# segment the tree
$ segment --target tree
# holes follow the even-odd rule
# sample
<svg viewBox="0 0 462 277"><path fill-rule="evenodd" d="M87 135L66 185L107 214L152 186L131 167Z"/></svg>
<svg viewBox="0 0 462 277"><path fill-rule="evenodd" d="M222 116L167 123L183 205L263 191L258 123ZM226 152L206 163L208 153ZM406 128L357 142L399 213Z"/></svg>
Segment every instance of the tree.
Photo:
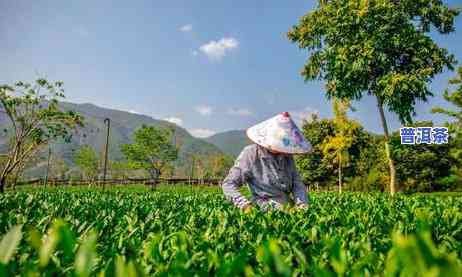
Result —
<svg viewBox="0 0 462 277"><path fill-rule="evenodd" d="M367 132L359 132L359 136L357 139L362 142L360 146L356 148L359 152L354 161L354 173L351 177L348 184L348 189L354 191L389 191L389 186L388 163L384 148L382 147L384 142L384 137L380 135L371 134Z"/></svg>
<svg viewBox="0 0 462 277"><path fill-rule="evenodd" d="M227 155L220 153L214 153L216 154L211 154L207 159L208 163L207 167L209 171L209 175L214 178L224 178L227 174L230 169L233 165L234 161L233 158L228 155Z"/></svg>
<svg viewBox="0 0 462 277"><path fill-rule="evenodd" d="M173 163L169 163L164 166L164 167L161 174L161 177L166 178L173 178L175 173L175 167Z"/></svg>
<svg viewBox="0 0 462 277"><path fill-rule="evenodd" d="M234 160L231 156L224 154L221 152L214 152L212 153L204 153L200 154L196 153L188 153L188 157L189 165L187 169L186 176L191 179L196 178L202 179L220 178L224 178L228 174L229 170L234 164Z"/></svg>
<svg viewBox="0 0 462 277"><path fill-rule="evenodd" d="M129 171L130 167L129 167L128 163L121 161L110 161L110 167L109 165L110 170L110 174L112 178L119 179L125 179L129 177Z"/></svg>
<svg viewBox="0 0 462 277"><path fill-rule="evenodd" d="M458 179L451 175L451 165L455 163L454 159L450 154L451 149L449 144L421 144L411 145L401 144L401 138L398 130L392 134L391 142L393 151L391 155L402 162L397 165L398 176L401 186L401 190L407 192L427 192L447 190L453 190L457 185ZM411 126L418 127L426 127L433 126L433 122L417 122Z"/></svg>
<svg viewBox="0 0 462 277"><path fill-rule="evenodd" d="M6 180L9 185L10 183L10 188L15 189L18 182L22 178L25 171L40 163L41 159L41 157L38 152L40 151L36 151L38 155L32 155L29 159L21 161L15 168L8 176Z"/></svg>
<svg viewBox="0 0 462 277"><path fill-rule="evenodd" d="M433 77L445 68L453 69L455 58L445 49L438 46L428 35L432 26L441 34L447 34L454 31L454 20L460 11L448 7L440 0L403 0L399 1L385 0L318 0L318 7L301 18L300 22L289 31L288 36L291 41L310 51L310 56L301 73L306 80L321 79L326 80L326 94L328 98L335 97L342 99L360 100L364 93L375 96L380 119L384 131L386 156L388 160L390 176L390 194L394 194L396 190L396 170L389 145L390 137L384 113L384 105L390 111L396 113L402 123L411 123L415 114L414 105L417 100L427 101L428 97L433 95L427 86Z"/></svg>
<svg viewBox="0 0 462 277"><path fill-rule="evenodd" d="M332 176L335 176L334 168L330 160L326 159L323 150L323 143L325 138L335 134L335 127L331 120L325 119L319 119L317 115L312 115L311 119L303 122L302 129L304 136L312 144L312 151L306 155L296 156L296 163L304 182L317 187L320 186L327 186L335 181Z"/></svg>
<svg viewBox="0 0 462 277"><path fill-rule="evenodd" d="M189 156L190 162L189 174L188 174L190 178L208 179L213 178L224 178L227 174L234 163L234 159L230 156L219 152L214 153L204 154L195 154L191 153Z"/></svg>
<svg viewBox="0 0 462 277"><path fill-rule="evenodd" d="M322 150L324 154L332 159L337 164L338 170L338 186L339 192L342 192L342 167L346 165L349 160L348 149L352 146L354 138L354 134L360 127L359 123L349 120L346 113L350 107L350 104L348 100L341 100L334 98L333 103L334 117L333 122L336 129L337 130L333 136L328 136L325 140L324 145Z"/></svg>
<svg viewBox="0 0 462 277"><path fill-rule="evenodd" d="M202 159L200 155L197 153L196 153L192 152L194 153L189 153L188 157L189 162L188 164L189 168L186 168L188 178L191 180L191 179L195 179L193 178L198 175L197 170L197 163L200 163Z"/></svg>
<svg viewBox="0 0 462 277"><path fill-rule="evenodd" d="M8 146L7 153L7 158L0 174L0 192L3 192L7 178L17 170L22 164L26 164L29 159L51 141L60 138L67 142L71 140L71 134L70 130L83 125L83 118L78 114L73 111L60 111L58 104L58 100L64 98L63 82L50 82L44 79L38 79L34 83L18 82L13 85L0 85L0 112L6 114L9 121L10 125L7 129L11 134L12 143Z"/></svg>
<svg viewBox="0 0 462 277"><path fill-rule="evenodd" d="M377 151L376 146L371 144L375 142L373 137L368 133L364 129L359 123L349 120L341 126L336 123L336 119L320 119L315 114L308 120L304 121L302 128L302 132L312 145L312 151L305 155L300 155L296 157L297 166L304 182L314 186L328 187L336 183L335 175L336 171L335 165L337 164L337 177L338 175L338 166L339 152L343 153L339 156L342 161L341 179L349 182L356 177L367 175L377 159L375 155ZM348 131L343 130L346 126L354 126ZM333 144L337 142L342 143L340 147ZM344 138L347 141L341 142Z"/></svg>
<svg viewBox="0 0 462 277"><path fill-rule="evenodd" d="M451 152L452 157L457 161L459 166L462 164L462 67L458 67L458 76L450 80L450 84L459 86L451 94L447 88L443 95L444 99L454 105L458 110L454 111L438 107L433 108L432 111L434 113L439 113L444 114L455 120L455 121L448 123L447 124L451 137L449 142L452 147Z"/></svg>
<svg viewBox="0 0 462 277"><path fill-rule="evenodd" d="M88 145L84 145L75 153L74 157L74 161L87 180L93 181L97 178L99 171L99 161L98 156L96 152L92 147Z"/></svg>
<svg viewBox="0 0 462 277"><path fill-rule="evenodd" d="M64 180L66 177L67 172L69 171L69 167L66 163L64 159L61 158L56 156L52 156L49 175L51 178Z"/></svg>
<svg viewBox="0 0 462 277"><path fill-rule="evenodd" d="M143 125L141 128L135 131L132 144L126 144L122 145L121 149L131 167L135 169L144 169L149 173L155 185L159 177L162 173L162 171L167 164L176 160L178 156L178 150L172 143L172 137L173 131L169 128L155 128L157 127Z"/></svg>
<svg viewBox="0 0 462 277"><path fill-rule="evenodd" d="M191 156L191 179L195 179L193 178L195 177L199 179L201 184L203 183L203 179L207 177L208 169L207 162L204 156L199 154L194 154L192 155Z"/></svg>

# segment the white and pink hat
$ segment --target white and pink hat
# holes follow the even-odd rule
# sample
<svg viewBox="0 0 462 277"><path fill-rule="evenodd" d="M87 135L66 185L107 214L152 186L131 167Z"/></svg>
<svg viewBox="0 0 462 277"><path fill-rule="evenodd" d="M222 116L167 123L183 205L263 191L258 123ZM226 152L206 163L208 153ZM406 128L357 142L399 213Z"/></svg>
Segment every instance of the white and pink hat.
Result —
<svg viewBox="0 0 462 277"><path fill-rule="evenodd" d="M257 144L271 150L283 153L292 154L305 154L311 150L311 145L306 140L297 126L291 118L288 112L284 112L275 116L252 127L247 130L247 135L251 140Z"/></svg>

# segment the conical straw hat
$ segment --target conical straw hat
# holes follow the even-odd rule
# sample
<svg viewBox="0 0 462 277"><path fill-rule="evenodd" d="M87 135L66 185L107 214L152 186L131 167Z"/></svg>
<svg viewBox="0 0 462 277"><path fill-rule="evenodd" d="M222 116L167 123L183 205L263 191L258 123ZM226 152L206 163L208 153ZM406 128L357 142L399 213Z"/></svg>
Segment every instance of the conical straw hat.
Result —
<svg viewBox="0 0 462 277"><path fill-rule="evenodd" d="M284 112L275 116L252 127L247 130L247 136L254 142L268 149L279 152L290 154L303 154L308 152L312 149L310 143L306 141L299 129L291 118L288 112Z"/></svg>

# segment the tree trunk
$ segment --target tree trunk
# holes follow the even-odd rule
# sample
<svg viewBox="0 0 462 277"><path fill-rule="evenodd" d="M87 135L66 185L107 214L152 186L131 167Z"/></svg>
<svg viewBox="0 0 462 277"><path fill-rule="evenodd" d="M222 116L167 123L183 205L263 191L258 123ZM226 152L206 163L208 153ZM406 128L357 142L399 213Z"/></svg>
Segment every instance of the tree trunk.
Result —
<svg viewBox="0 0 462 277"><path fill-rule="evenodd" d="M339 193L343 192L342 191L342 158L341 151L338 156L339 169L338 170L338 177Z"/></svg>
<svg viewBox="0 0 462 277"><path fill-rule="evenodd" d="M394 162L391 156L391 152L389 142L390 138L389 137L389 133L387 124L384 113L383 106L382 102L378 96L376 96L377 100L377 105L379 112L382 126L384 130L385 144L385 148L386 156L388 161L390 177L390 193L393 197L396 191L396 171L395 167Z"/></svg>
<svg viewBox="0 0 462 277"><path fill-rule="evenodd" d="M3 176L1 177L0 178L0 193L4 193L5 186L6 182L6 178Z"/></svg>
<svg viewBox="0 0 462 277"><path fill-rule="evenodd" d="M158 170L154 168L150 170L149 170L151 177L152 181L151 190L154 190L157 184L158 177L160 176L160 170Z"/></svg>

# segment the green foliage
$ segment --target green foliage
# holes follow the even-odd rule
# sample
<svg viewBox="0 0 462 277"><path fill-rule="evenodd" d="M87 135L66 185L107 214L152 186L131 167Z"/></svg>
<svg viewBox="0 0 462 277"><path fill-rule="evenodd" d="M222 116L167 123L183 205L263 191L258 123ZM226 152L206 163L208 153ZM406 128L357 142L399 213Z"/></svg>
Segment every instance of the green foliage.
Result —
<svg viewBox="0 0 462 277"><path fill-rule="evenodd" d="M152 192L141 188L131 188L103 190L83 188L21 191L0 195L0 228L0 236L20 238L6 240L13 245L9 260L0 264L1 275L7 276L36 274L50 276L93 276L97 275L122 276L209 276L213 275L228 276L333 276L340 275L353 276L397 275L401 274L443 276L456 276L447 273L459 273L462 259L462 198L458 196L444 196L424 195L409 197L402 195L391 198L383 194L338 194L326 193L312 194L310 208L306 210L262 213L256 210L244 215L224 198L220 189L212 188L190 188L175 187ZM14 225L23 225L22 231L18 228ZM0 253L6 253L2 245Z"/></svg>
<svg viewBox="0 0 462 277"><path fill-rule="evenodd" d="M377 147L370 144L375 140L357 123L346 119L341 123L331 119L319 119L316 115L302 125L302 131L305 137L309 140L313 147L313 151L303 156L296 157L297 165L304 182L311 185L316 184L320 186L330 186L335 184L337 168L333 166L339 163L335 161L339 149L344 153L342 157L348 157L348 164L344 158L343 176L347 179L367 174L372 166L376 163ZM340 140L345 140L341 147L335 144ZM337 149L337 152L329 153L331 149Z"/></svg>
<svg viewBox="0 0 462 277"><path fill-rule="evenodd" d="M167 164L176 160L178 156L178 150L172 143L172 137L173 133L171 129L163 128L158 128L151 126L143 126L135 131L132 144L128 144L122 145L122 151L132 168L137 169L143 169L149 172L152 178L155 180L161 175L162 171Z"/></svg>
<svg viewBox="0 0 462 277"><path fill-rule="evenodd" d="M399 177L400 190L408 192L415 192L419 191L424 192L455 189L455 187L447 187L447 185L458 185L455 183L448 183L446 178L451 175L451 166L455 163L450 154L451 150L451 145L447 144L435 145L437 144L428 144L402 145L398 130L393 135L390 142L393 150L392 154L396 160L400 161L396 168ZM416 122L413 126L418 127L433 126L432 122Z"/></svg>
<svg viewBox="0 0 462 277"><path fill-rule="evenodd" d="M375 166L373 165L368 172L364 174L352 177L348 185L348 189L354 191L382 191L382 192L386 190L386 185L388 178L385 170L381 169L377 165Z"/></svg>
<svg viewBox="0 0 462 277"><path fill-rule="evenodd" d="M220 154L211 155L209 159L207 159L208 163L207 167L208 169L208 176L212 178L225 178L228 173L230 169L233 165L234 161L233 157L225 154L222 154L218 153Z"/></svg>
<svg viewBox="0 0 462 277"><path fill-rule="evenodd" d="M97 178L99 170L99 162L98 155L92 147L88 145L84 145L76 152L74 156L74 160L75 164L79 167L80 171L84 174L86 179L93 180Z"/></svg>
<svg viewBox="0 0 462 277"><path fill-rule="evenodd" d="M449 84L458 86L455 91L451 92L448 90L445 91L443 96L445 100L449 102L459 109L459 111L454 111L438 107L433 108L431 112L437 113L441 113L456 119L456 122L452 123L453 127L457 127L458 129L462 128L462 71L462 67L458 67L458 76L454 78L449 81Z"/></svg>
<svg viewBox="0 0 462 277"><path fill-rule="evenodd" d="M178 149L178 158L173 164L175 167L175 174L180 177L185 177L185 168L189 169L188 162L190 153L198 153L204 156L222 153L219 149L213 145L201 139L193 137L184 129L169 122L158 120L148 116L130 113L123 111L103 108L90 104L75 104L67 102L58 102L59 109L65 111L73 111L85 116L85 126L73 132L71 142L67 143L60 139L52 142L51 146L53 150L53 157L64 160L70 169L67 175L71 174L75 166L73 159L73 151L85 144L92 146L98 153L102 153L104 149L106 129L103 119L107 117L111 118L111 131L109 149L109 159L115 161L124 161L124 156L119 147L123 144L131 143L131 139L133 132L144 124L150 126L154 126L162 128L175 128L174 140ZM36 178L44 176L45 170L42 163L35 163L26 169L24 176L28 178ZM7 138L3 132L4 126L9 126L7 119L1 111L0 113L0 156L6 152L6 146ZM145 177L146 173L141 170L136 171L131 170L132 177ZM46 154L42 151L36 156L41 159L46 159Z"/></svg>
<svg viewBox="0 0 462 277"><path fill-rule="evenodd" d="M402 145L398 130L391 135L390 143L392 147L392 156L394 160L400 161L396 166L399 184L398 189L405 192L453 191L462 188L461 176L454 169L459 164L453 155L454 144L444 144L440 145L432 144ZM353 132L349 136L353 140L345 156L350 157L350 161L344 169L346 189L356 191L385 191L389 176L387 172L386 156L383 150L384 137L374 136L361 129L350 128ZM319 120L315 117L303 125L304 136L313 144L313 152L297 158L297 165L306 184L313 185L317 184L326 187L331 187L335 185L336 168L334 168L335 162L326 154L325 149L331 147L332 139L339 136L341 132L334 120L325 119ZM432 122L418 122L409 126L433 126Z"/></svg>
<svg viewBox="0 0 462 277"><path fill-rule="evenodd" d="M8 264L9 263L17 248L21 240L22 236L21 230L21 226L14 226L2 239L0 242L0 263L4 264Z"/></svg>
<svg viewBox="0 0 462 277"><path fill-rule="evenodd" d="M312 185L317 184L323 186L335 182L335 175L334 168L330 160L324 158L323 149L322 145L325 138L328 137L333 136L335 132L335 127L332 121L327 119L323 119L319 120L317 116L314 115L309 121L304 122L302 129L304 136L311 144L313 149L309 154L295 157L298 169L304 182Z"/></svg>
<svg viewBox="0 0 462 277"><path fill-rule="evenodd" d="M58 107L58 100L64 98L64 94L63 83L58 81L53 83L43 79L38 79L32 84L24 82L18 82L13 85L4 85L0 86L0 102L3 108L2 112L5 112L13 126L13 134L16 141L23 137L28 139L31 143L40 144L46 142L52 139L61 138L69 140L71 136L69 129L82 124L83 118L79 115L72 111L62 112Z"/></svg>
<svg viewBox="0 0 462 277"><path fill-rule="evenodd" d="M393 196L396 191L397 181L395 163L392 157L389 142L389 132L384 113L384 106L397 115L402 123L412 123L412 118L415 114L415 102L424 101L433 95L428 86L432 79L446 68L452 69L457 60L444 48L439 47L429 34L432 27L441 34L448 34L454 31L454 22L459 11L449 7L440 0L402 0L398 1L386 0L319 0L317 8L309 12L301 18L299 24L293 27L288 34L289 39L300 47L308 50L310 55L301 73L307 80L322 79L326 81L326 97L348 100L360 100L365 93L376 97L378 111L385 135L385 151L389 166L390 192Z"/></svg>
<svg viewBox="0 0 462 277"><path fill-rule="evenodd" d="M454 111L438 107L433 108L432 111L434 113L439 113L444 114L455 120L447 124L449 129L450 137L449 142L451 146L451 155L458 163L457 167L460 169L462 166L462 67L458 67L458 77L451 79L449 83L458 87L451 93L447 90L445 91L443 96L445 100L449 102L455 106L458 110Z"/></svg>
<svg viewBox="0 0 462 277"><path fill-rule="evenodd" d="M234 164L234 160L231 156L219 153L203 156L205 155L191 155L190 165L192 170L188 176L192 178L224 178L228 174L229 170Z"/></svg>
<svg viewBox="0 0 462 277"><path fill-rule="evenodd" d="M319 0L317 8L309 12L301 18L299 23L289 31L288 36L291 41L310 51L310 56L302 72L306 80L321 79L326 80L327 96L343 99L360 99L364 92L377 96L381 103L397 114L403 123L412 122L415 101L419 100L426 101L432 94L427 86L435 75L443 71L446 67L452 69L455 59L453 55L448 54L447 50L438 46L428 35L432 26L441 34L448 34L454 31L454 21L459 11L449 7L441 1L427 0L420 1L408 0L397 1L383 0L328 0Z"/></svg>
<svg viewBox="0 0 462 277"><path fill-rule="evenodd" d="M437 186L441 191L445 191L460 190L462 187L462 177L456 173L453 173L448 176L443 177L438 179L437 182Z"/></svg>
<svg viewBox="0 0 462 277"><path fill-rule="evenodd" d="M323 148L323 152L326 156L330 157L333 162L338 164L345 165L348 160L348 156L346 150L352 145L353 141L352 135L360 125L359 123L352 121L348 120L346 113L350 104L345 101L342 101L334 98L333 103L333 108L335 116L334 115L333 121L336 131L334 135L326 138ZM338 157L343 153L343 158L340 163Z"/></svg>
<svg viewBox="0 0 462 277"><path fill-rule="evenodd" d="M53 140L58 139L62 139L67 142L70 141L72 135L71 130L78 126L82 126L83 119L80 115L73 111L62 111L58 106L58 100L64 98L63 82L50 82L44 79L39 79L32 83L18 82L13 85L0 85L0 111L6 114L8 119L6 132L8 133L12 143L7 148L7 158L0 174L0 190L3 190L6 179L13 174L19 175L18 169L22 169L27 162L43 147Z"/></svg>
<svg viewBox="0 0 462 277"><path fill-rule="evenodd" d="M127 162L119 161L111 161L109 166L110 172L111 177L115 179L125 179L129 177L130 175L130 167L128 163Z"/></svg>
<svg viewBox="0 0 462 277"><path fill-rule="evenodd" d="M462 264L455 253L449 254L443 252L437 249L431 238L431 233L427 232L422 232L409 236L405 236L401 234L395 234L393 241L393 247L389 253L387 259L385 276L462 276Z"/></svg>
<svg viewBox="0 0 462 277"><path fill-rule="evenodd" d="M348 165L350 159L348 150L353 145L354 135L362 127L359 123L348 119L347 112L351 107L349 101L345 100L341 100L334 98L333 101L333 107L334 115L333 122L336 129L335 135L325 138L322 149L323 153L326 157L331 159L332 163L337 164L337 169L339 177L339 191L342 192L342 180L343 182L342 168Z"/></svg>
<svg viewBox="0 0 462 277"><path fill-rule="evenodd" d="M70 168L69 167L67 163L56 155L52 155L50 165L50 170L49 174L50 178L63 179L67 178L67 174Z"/></svg>
<svg viewBox="0 0 462 277"><path fill-rule="evenodd" d="M83 242L80 246L76 254L74 265L77 276L85 277L90 276L92 269L96 262L96 242L97 236L93 231L85 238Z"/></svg>

